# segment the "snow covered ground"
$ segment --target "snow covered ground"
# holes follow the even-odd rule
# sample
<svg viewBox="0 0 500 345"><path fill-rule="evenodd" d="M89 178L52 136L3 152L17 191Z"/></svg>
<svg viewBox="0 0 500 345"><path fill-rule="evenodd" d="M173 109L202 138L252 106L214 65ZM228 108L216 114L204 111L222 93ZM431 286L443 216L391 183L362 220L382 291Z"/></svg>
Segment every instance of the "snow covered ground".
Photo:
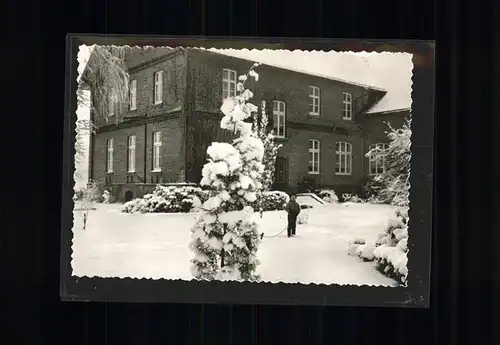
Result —
<svg viewBox="0 0 500 345"><path fill-rule="evenodd" d="M394 281L375 270L374 263L360 262L357 258L347 255L348 242L353 239L362 238L368 241L375 239L378 234L384 230L388 218L394 214L394 208L390 206L365 204L329 204L304 211L308 213L308 223L297 226L297 236L293 238L286 238L286 231L275 237L266 237L275 235L286 227L286 213L282 211L266 212L260 220L261 228L265 235L258 252L258 257L261 263L257 269L263 281L298 283L349 284L364 285L395 285ZM190 240L190 230L198 214L125 214L120 212L120 205L98 204L96 210L90 211L86 230L82 230L82 211L74 210L73 266L73 275L82 276L183 279L191 281L190 264L193 254L188 247Z"/></svg>

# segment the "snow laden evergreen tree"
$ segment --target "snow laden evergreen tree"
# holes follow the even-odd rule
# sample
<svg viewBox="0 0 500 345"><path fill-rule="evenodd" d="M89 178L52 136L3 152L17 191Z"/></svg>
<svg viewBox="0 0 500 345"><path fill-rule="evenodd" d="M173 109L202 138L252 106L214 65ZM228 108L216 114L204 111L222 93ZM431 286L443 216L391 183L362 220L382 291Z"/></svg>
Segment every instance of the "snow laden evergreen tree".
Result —
<svg viewBox="0 0 500 345"><path fill-rule="evenodd" d="M399 206L409 206L409 196L410 184L409 179L410 171L411 149L411 120L407 120L400 129L396 129L389 125L389 130L387 134L390 141L387 150L374 149L368 152L366 156L371 159L378 160L383 160L385 168L383 172L375 177L372 185L377 198L381 202Z"/></svg>
<svg viewBox="0 0 500 345"><path fill-rule="evenodd" d="M276 163L278 152L282 145L275 142L274 130L269 128L269 123L268 116L266 112L266 105L265 101L262 101L261 106L261 116L255 116L253 119L253 130L256 136L263 142L264 148L264 154L262 162L265 168L261 178L262 187L262 191L266 191L270 190L274 182Z"/></svg>
<svg viewBox="0 0 500 345"><path fill-rule="evenodd" d="M256 270L258 263L256 255L260 240L258 228L253 216L254 210L250 205L256 201L258 192L262 187L261 178L264 168L262 161L264 154L264 145L252 130L252 121L246 121L259 109L248 101L254 96L244 85L247 79L251 77L258 81L258 75L253 69L259 65L255 64L246 75L240 76L236 87L237 95L226 99L221 108L223 117L220 123L220 128L233 132L237 138L231 143L214 143L207 149L208 161L203 167L201 185L210 189L209 199L201 205L204 211L191 231L192 241L189 246L195 254L192 264L192 274L196 279L213 280L236 280L255 281L259 279Z"/></svg>

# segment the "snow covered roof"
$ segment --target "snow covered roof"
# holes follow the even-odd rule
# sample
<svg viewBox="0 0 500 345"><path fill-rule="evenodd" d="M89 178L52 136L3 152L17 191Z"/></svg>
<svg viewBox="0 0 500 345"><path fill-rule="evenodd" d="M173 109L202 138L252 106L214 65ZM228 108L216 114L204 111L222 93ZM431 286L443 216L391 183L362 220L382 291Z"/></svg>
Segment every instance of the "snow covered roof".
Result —
<svg viewBox="0 0 500 345"><path fill-rule="evenodd" d="M193 48L191 49L202 51L206 51L217 54L239 58L251 62L258 62L265 65L282 69L305 74L318 77L358 86L384 92L386 91L385 89L371 85L356 82L345 79L335 77L324 74L312 72L302 69L290 66L283 65L274 62L270 63L269 62L261 61L263 59L255 58L250 58L242 56L239 56L239 54L234 54L234 51L238 52L243 50L228 49L227 50L220 50L213 48L208 49L202 48Z"/></svg>
<svg viewBox="0 0 500 345"><path fill-rule="evenodd" d="M386 91L385 95L370 109L365 113L370 114L411 109L411 81L413 65L412 60L412 55L407 53L390 53L392 52L358 54L350 52L296 51L263 49L265 50L231 49L212 49L197 48L202 50L240 58L281 68L360 86L376 90Z"/></svg>

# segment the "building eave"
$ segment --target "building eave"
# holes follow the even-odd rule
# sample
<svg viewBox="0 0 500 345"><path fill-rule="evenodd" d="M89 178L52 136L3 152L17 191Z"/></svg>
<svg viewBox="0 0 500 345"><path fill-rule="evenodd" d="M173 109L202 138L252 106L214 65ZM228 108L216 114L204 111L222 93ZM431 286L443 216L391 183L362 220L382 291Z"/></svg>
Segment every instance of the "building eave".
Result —
<svg viewBox="0 0 500 345"><path fill-rule="evenodd" d="M371 112L369 111L365 113L368 115L382 115L394 113L405 112L410 112L411 110L410 106L406 108L400 108L389 110L381 111Z"/></svg>

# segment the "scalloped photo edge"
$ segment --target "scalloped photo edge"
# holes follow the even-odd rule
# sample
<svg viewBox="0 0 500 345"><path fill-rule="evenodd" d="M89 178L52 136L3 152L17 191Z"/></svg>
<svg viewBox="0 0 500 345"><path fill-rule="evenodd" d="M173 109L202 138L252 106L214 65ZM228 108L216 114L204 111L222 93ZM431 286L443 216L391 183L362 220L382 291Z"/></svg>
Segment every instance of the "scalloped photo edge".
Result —
<svg viewBox="0 0 500 345"><path fill-rule="evenodd" d="M248 49L226 49L229 40L133 36L67 36L66 118L62 223L61 299L69 300L348 305L375 305L428 306L431 250L432 176L434 71L434 47L432 42L378 42L359 40L321 40L283 39L272 48L254 49L255 39L244 41ZM117 95L101 91L82 107L81 75L94 83L92 65L80 52L94 46L126 47L131 53L121 59L129 72L125 77L109 63L106 72L112 74L111 89L126 81L127 89ZM406 160L407 180L395 188L407 188L410 196L382 188L397 185L400 176L390 175ZM223 131L240 137L241 145L233 143ZM398 56L402 63L386 62L381 58ZM155 299L140 292L154 289ZM264 121L266 130L255 130ZM159 47L169 51L154 54ZM299 163L309 159L309 167Z"/></svg>

